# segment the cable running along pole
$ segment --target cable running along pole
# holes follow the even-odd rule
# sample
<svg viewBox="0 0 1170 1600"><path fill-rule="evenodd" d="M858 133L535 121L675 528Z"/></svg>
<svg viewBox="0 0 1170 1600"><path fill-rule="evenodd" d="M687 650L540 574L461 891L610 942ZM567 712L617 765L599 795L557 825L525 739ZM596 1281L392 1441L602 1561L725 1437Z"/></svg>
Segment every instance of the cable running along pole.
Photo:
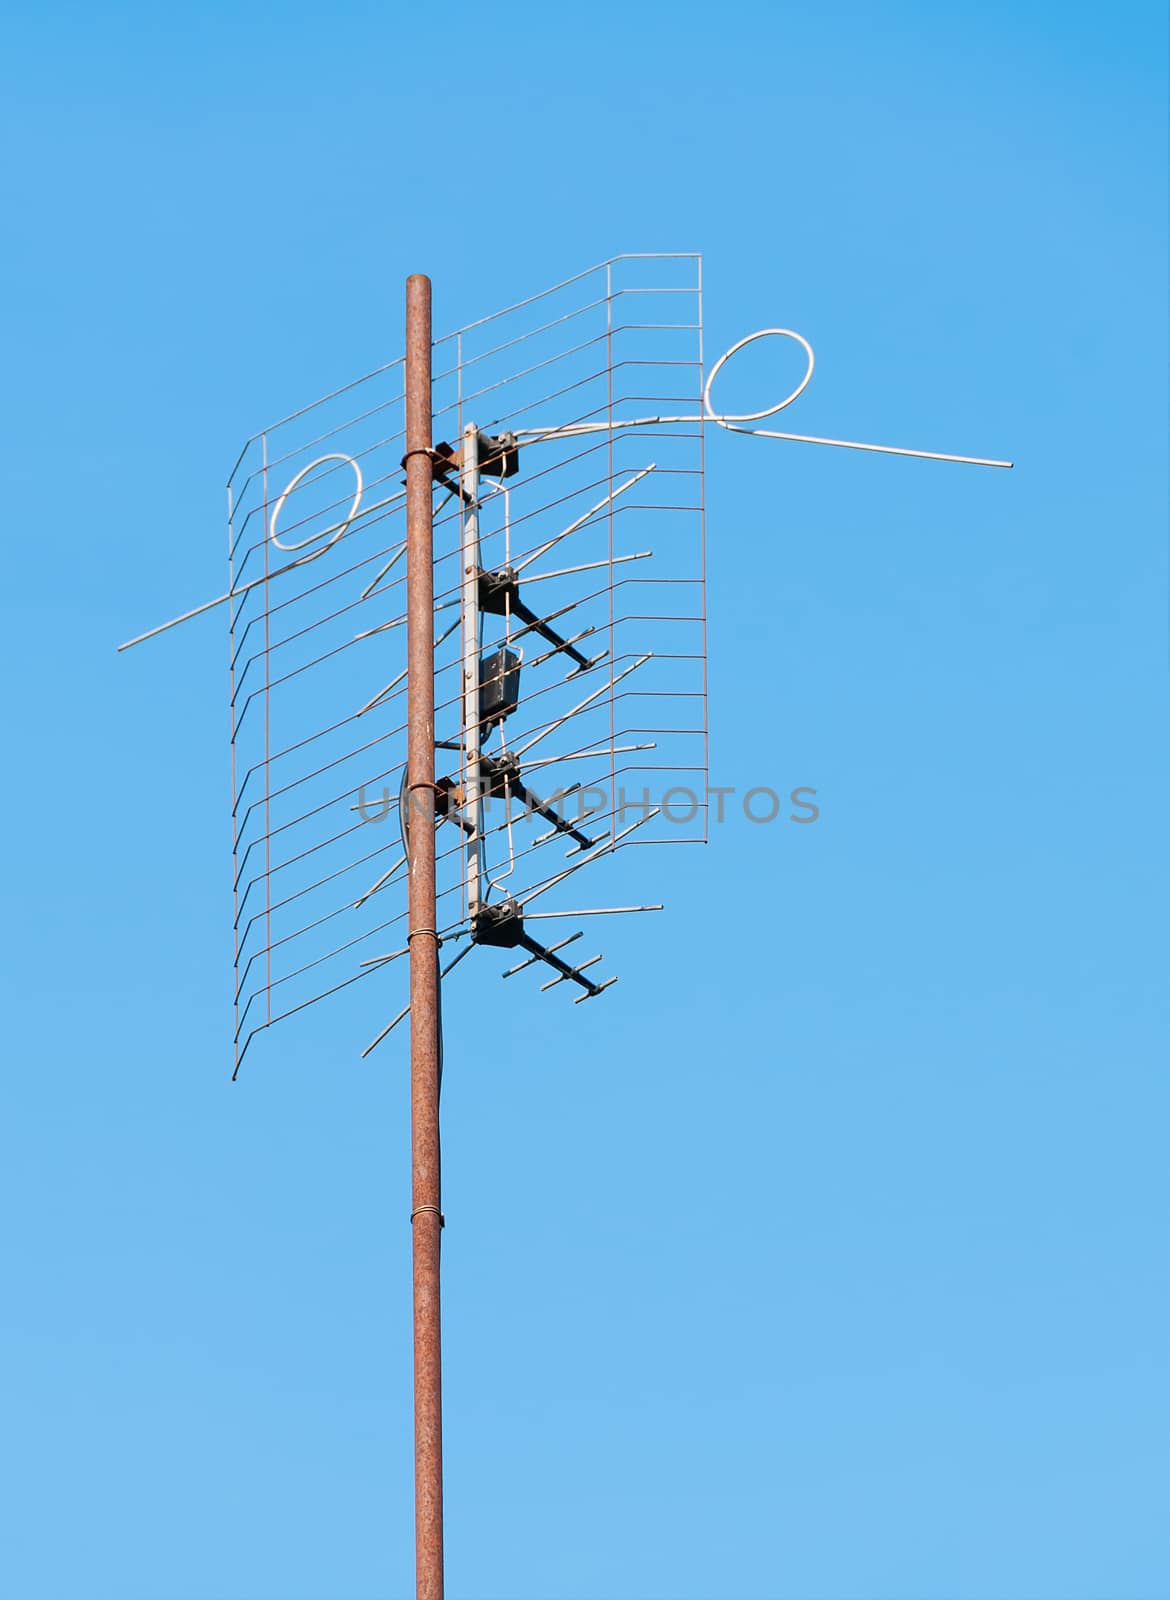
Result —
<svg viewBox="0 0 1170 1600"><path fill-rule="evenodd" d="M407 515L408 751L407 834L408 850L408 939L410 958L412 1206L415 1460L416 1588L417 1600L443 1600L443 1562L440 1265L441 1202L439 1126L440 1027L434 812L435 808L434 733L432 375L431 283L428 277L415 274L406 283L405 412Z"/></svg>

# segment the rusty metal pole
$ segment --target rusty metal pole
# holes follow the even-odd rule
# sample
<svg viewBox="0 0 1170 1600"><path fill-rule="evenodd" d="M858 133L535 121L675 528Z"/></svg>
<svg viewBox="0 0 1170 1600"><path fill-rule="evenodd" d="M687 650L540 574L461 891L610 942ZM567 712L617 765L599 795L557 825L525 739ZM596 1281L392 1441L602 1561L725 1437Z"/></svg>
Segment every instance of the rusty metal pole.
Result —
<svg viewBox="0 0 1170 1600"><path fill-rule="evenodd" d="M432 378L431 283L425 275L411 275L406 283L405 462L407 493L408 754L408 940L410 955L412 1206L414 1360L416 1584L417 1600L443 1600L443 1561L440 1264L441 1211L439 1117L440 1027L434 814L434 734Z"/></svg>

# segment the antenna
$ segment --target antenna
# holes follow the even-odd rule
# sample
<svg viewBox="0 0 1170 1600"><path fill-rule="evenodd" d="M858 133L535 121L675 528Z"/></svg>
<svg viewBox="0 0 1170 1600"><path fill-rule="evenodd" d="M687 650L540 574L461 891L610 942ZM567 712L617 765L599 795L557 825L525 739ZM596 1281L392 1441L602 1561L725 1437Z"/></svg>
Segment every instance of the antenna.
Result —
<svg viewBox="0 0 1170 1600"><path fill-rule="evenodd" d="M661 903L591 904L617 853L642 845L707 839L707 735L704 465L708 426L760 438L994 467L1010 462L792 433L760 426L798 401L814 375L814 351L803 335L779 326L746 334L704 372L701 257L627 254L434 340L429 278L407 279L405 353L249 438L228 480L229 588L119 647L125 650L222 605L229 618L235 968L234 1078L269 1031L326 1000L369 1058L409 1018L411 1077L417 1595L434 1600L443 1595L439 1121L442 987L473 950L502 976L584 1004L619 981L601 953L577 954L594 918L660 912ZM800 383L772 406L739 415L716 410L714 384L736 353L767 338L795 341L807 361Z"/></svg>

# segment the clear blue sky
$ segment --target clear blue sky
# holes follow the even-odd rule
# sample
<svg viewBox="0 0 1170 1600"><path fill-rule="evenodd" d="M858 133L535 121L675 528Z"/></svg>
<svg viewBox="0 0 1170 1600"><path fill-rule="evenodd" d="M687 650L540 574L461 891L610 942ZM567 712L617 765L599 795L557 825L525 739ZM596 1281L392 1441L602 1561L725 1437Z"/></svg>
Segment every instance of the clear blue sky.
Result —
<svg viewBox="0 0 1170 1600"><path fill-rule="evenodd" d="M710 350L777 321L813 339L819 371L790 420L800 430L1015 457L1010 476L716 436L709 447L713 781L818 789L816 826L723 827L704 852L659 852L654 943L628 919L605 939L624 982L577 1010L525 991L485 1046L500 986L485 964L450 1008L444 1105L448 1569L453 1600L1164 1600L1168 1594L1167 1188L1166 19L1160 4L398 6L13 5L2 46L6 730L6 1062L2 1083L0 1594L20 1600L383 1600L412 1592L406 1061L400 1049L362 1063L321 1012L232 1087L226 643L219 615L120 658L115 643L224 587L223 480L245 436L294 405L399 353L403 276L433 275L438 326L452 327L621 250L703 250Z"/></svg>

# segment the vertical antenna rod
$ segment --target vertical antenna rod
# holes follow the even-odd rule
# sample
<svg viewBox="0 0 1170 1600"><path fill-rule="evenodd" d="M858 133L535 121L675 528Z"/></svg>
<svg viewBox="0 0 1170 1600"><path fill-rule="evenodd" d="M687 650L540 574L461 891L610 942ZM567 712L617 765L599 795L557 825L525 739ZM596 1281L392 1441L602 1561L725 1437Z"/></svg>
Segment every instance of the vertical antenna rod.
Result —
<svg viewBox="0 0 1170 1600"><path fill-rule="evenodd" d="M440 1023L435 851L433 576L432 363L431 282L419 273L407 278L405 396L407 512L408 746L408 903L410 967L412 1197L415 1446L416 1600L443 1600L443 1563L440 1254L441 1206L439 1125Z"/></svg>

